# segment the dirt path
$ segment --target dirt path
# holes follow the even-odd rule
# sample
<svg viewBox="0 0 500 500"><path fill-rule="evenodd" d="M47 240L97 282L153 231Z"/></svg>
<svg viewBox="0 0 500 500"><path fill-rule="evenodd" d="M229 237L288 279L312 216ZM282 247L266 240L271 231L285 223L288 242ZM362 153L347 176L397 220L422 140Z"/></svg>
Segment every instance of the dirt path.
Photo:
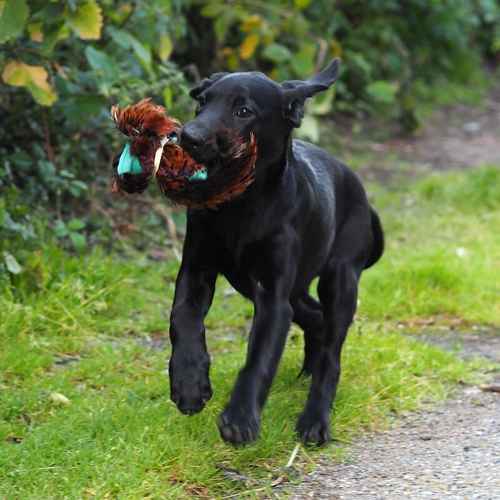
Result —
<svg viewBox="0 0 500 500"><path fill-rule="evenodd" d="M400 174L412 177L438 170L445 170L495 164L500 165L500 85L495 85L481 103L475 106L462 104L444 107L427 119L424 126L412 137L392 137L382 140L380 130L391 130L389 126L382 126L378 123L363 123L361 132L352 133L353 127L359 124L359 120L353 122L340 120L339 125L334 125L335 136L339 143L340 157L347 161L350 153L365 156L359 167L359 172L364 179L386 182L397 180Z"/></svg>
<svg viewBox="0 0 500 500"><path fill-rule="evenodd" d="M324 498L344 500L407 499L500 499L500 394L482 391L479 387L469 387L459 391L454 398L429 411L423 411L411 414L401 419L388 431L366 437L353 446L349 453L348 460L342 463L332 463L324 459L312 474L307 476L301 484L287 494L294 499ZM500 337L483 333L451 334L425 335L426 340L446 348L455 347L459 341L463 344L462 356L467 357L487 353L489 361L500 363ZM496 384L500 384L500 373L497 372Z"/></svg>
<svg viewBox="0 0 500 500"><path fill-rule="evenodd" d="M383 144L382 151L398 153L403 158L421 164L441 169L460 168L472 167L487 164L500 164L500 87L494 87L487 98L478 106L457 105L444 108L434 114L420 133L414 139L398 140L391 140Z"/></svg>

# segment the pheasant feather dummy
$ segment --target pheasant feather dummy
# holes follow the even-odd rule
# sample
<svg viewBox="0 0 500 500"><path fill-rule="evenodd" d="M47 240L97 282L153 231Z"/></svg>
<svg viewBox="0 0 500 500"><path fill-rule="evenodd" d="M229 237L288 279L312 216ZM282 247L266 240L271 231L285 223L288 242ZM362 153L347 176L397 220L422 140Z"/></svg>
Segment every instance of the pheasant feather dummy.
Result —
<svg viewBox="0 0 500 500"><path fill-rule="evenodd" d="M111 107L111 115L119 130L129 138L130 143L126 145L118 163L115 167L115 176L113 184L113 191L125 191L129 193L141 192L145 190L150 180L155 177L163 193L174 202L194 208L213 208L220 204L233 199L243 193L253 181L257 150L255 138L252 134L248 140L238 137L229 137L227 150L222 152L217 160L208 165L200 165L177 143L180 132L181 124L167 115L163 107L155 104L148 98L121 109L116 106Z"/></svg>

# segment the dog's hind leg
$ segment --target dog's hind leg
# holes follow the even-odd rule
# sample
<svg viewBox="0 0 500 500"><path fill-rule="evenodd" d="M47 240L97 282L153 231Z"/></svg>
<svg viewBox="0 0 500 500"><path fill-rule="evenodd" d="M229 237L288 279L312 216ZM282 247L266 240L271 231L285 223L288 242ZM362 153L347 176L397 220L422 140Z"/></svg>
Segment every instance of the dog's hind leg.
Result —
<svg viewBox="0 0 500 500"><path fill-rule="evenodd" d="M321 304L312 297L306 292L291 304L294 311L293 321L304 331L304 359L303 366L298 376L305 375L307 376L312 374L312 369L316 362L321 349L321 340L324 330L324 325L323 310Z"/></svg>
<svg viewBox="0 0 500 500"><path fill-rule="evenodd" d="M324 309L324 334L323 341L316 356L312 372L312 383L305 408L298 421L297 430L303 441L309 443L322 444L330 440L329 419L330 409L336 394L336 390L340 375L341 349L356 309L358 281L362 267L357 267L350 262L331 262L326 271L321 275L318 287L318 293Z"/></svg>
<svg viewBox="0 0 500 500"><path fill-rule="evenodd" d="M369 206L361 205L353 210L336 237L329 261L321 272L318 287L318 296L323 307L324 321L324 332L319 356L313 367L311 386L305 408L297 423L297 431L304 442L322 444L330 439L329 420L330 410L335 397L341 369L341 350L356 310L359 279L370 258L374 241Z"/></svg>

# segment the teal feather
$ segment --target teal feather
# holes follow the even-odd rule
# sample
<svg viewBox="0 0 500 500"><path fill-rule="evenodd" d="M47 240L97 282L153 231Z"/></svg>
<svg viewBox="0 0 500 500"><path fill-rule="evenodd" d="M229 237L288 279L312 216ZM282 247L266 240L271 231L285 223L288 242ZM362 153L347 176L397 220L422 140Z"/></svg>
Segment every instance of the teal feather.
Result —
<svg viewBox="0 0 500 500"><path fill-rule="evenodd" d="M136 156L132 155L130 149L130 145L131 144L127 143L124 148L121 154L117 170L118 174L121 175L128 173L133 174L138 174L142 173L142 167L139 160Z"/></svg>
<svg viewBox="0 0 500 500"><path fill-rule="evenodd" d="M208 174L207 175L207 171L205 168L201 168L203 169L198 170L192 175L187 179L190 181L203 181L207 180Z"/></svg>

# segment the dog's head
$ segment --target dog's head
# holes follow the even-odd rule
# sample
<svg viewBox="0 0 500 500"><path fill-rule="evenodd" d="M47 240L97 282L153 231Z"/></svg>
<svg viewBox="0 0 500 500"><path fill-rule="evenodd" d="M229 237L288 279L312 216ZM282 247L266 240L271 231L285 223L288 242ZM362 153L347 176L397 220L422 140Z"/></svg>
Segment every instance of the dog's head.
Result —
<svg viewBox="0 0 500 500"><path fill-rule="evenodd" d="M181 145L199 162L209 166L218 164L217 159L226 154L235 139L247 141L253 132L257 141L259 160L264 157L266 164L279 160L284 154L291 131L295 127L299 127L304 113L305 100L328 88L337 80L339 60L335 59L322 71L308 80L293 80L277 83L260 72L215 73L191 90L190 94L198 103L196 117L183 126L181 137Z"/></svg>

